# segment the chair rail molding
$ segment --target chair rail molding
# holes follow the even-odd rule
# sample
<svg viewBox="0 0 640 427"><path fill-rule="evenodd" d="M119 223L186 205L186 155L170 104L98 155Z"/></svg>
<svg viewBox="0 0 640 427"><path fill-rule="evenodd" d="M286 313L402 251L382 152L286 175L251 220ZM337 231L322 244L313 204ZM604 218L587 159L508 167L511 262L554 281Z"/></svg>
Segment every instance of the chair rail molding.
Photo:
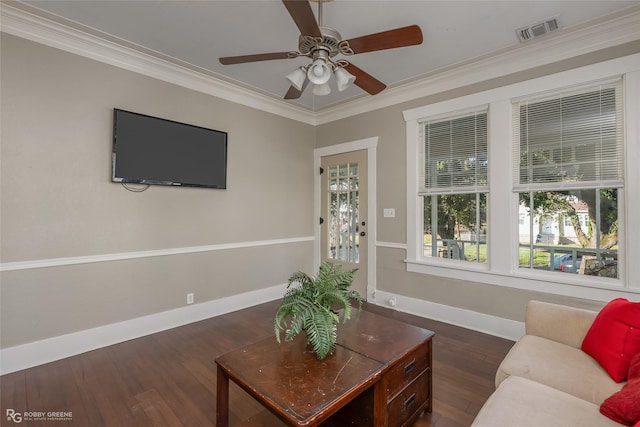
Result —
<svg viewBox="0 0 640 427"><path fill-rule="evenodd" d="M8 262L0 264L0 272L32 269L39 268L53 267L101 262L107 262L132 259L185 254L256 247L306 242L315 240L315 236L304 236L302 237L286 238L270 240L241 242L177 248L173 248L154 250L129 252L61 258Z"/></svg>

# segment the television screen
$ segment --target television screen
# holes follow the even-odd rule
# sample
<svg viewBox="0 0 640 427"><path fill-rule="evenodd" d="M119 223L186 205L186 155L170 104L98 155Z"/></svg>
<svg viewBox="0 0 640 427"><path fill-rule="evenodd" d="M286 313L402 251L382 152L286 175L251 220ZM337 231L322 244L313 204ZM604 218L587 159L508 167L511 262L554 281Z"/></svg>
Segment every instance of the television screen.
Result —
<svg viewBox="0 0 640 427"><path fill-rule="evenodd" d="M177 186L193 186L226 189L227 133L219 131L131 112L114 108L114 121L112 182L153 184Z"/></svg>

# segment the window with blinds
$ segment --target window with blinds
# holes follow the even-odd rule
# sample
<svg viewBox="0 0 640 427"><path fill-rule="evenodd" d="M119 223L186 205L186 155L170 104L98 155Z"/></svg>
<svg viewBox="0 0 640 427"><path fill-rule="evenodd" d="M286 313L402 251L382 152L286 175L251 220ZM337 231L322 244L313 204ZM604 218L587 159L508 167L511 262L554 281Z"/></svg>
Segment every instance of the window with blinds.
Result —
<svg viewBox="0 0 640 427"><path fill-rule="evenodd" d="M559 93L546 97L533 97L513 102L513 191L519 194L519 214L526 218L519 226L519 267L618 279L619 189L624 186L624 159L622 83L617 79Z"/></svg>
<svg viewBox="0 0 640 427"><path fill-rule="evenodd" d="M421 127L423 146L424 169L420 181L420 190L421 195L436 194L449 194L487 191L488 187L487 178L487 111L480 111L460 116L444 119L423 122Z"/></svg>
<svg viewBox="0 0 640 427"><path fill-rule="evenodd" d="M421 151L424 166L420 174L418 192L423 200L423 247L422 256L428 258L441 258L478 263L487 263L487 194L488 190L487 173L488 165L487 108L480 111L473 111L462 114L453 114L448 117L422 121L420 125Z"/></svg>
<svg viewBox="0 0 640 427"><path fill-rule="evenodd" d="M639 290L640 264L631 262L640 255L640 223L633 216L640 208L640 168L637 164L640 153L640 128L634 120L640 112L640 56L630 56L595 64L434 102L403 111L406 127L407 216L406 271L450 278L453 270L457 279L481 282L536 291L543 289L578 297L597 289L613 296L620 291Z"/></svg>
<svg viewBox="0 0 640 427"><path fill-rule="evenodd" d="M513 103L513 135L514 191L531 191L551 189L584 188L602 188L621 187L623 183L623 144L622 85L620 80L591 86L552 97L519 100Z"/></svg>

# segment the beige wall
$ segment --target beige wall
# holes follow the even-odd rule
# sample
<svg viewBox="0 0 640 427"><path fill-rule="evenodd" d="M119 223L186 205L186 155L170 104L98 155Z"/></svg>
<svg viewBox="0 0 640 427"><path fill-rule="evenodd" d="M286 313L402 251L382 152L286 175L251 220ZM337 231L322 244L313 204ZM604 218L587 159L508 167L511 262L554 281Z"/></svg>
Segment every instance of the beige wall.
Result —
<svg viewBox="0 0 640 427"><path fill-rule="evenodd" d="M405 250L388 247L384 242L406 244L406 128L402 111L566 70L618 57L640 52L640 41L627 44L515 74L497 78L445 92L434 94L408 102L317 126L317 146L321 147L379 135L377 158L377 214L378 220L377 241L384 243L377 248L377 289L418 299L518 321L524 321L524 310L528 300L534 299L567 304L590 309L602 308L602 302L505 287L406 272L404 260L406 256ZM385 208L395 208L396 218L383 218L381 210Z"/></svg>
<svg viewBox="0 0 640 427"><path fill-rule="evenodd" d="M183 88L4 34L1 38L1 179L1 263L114 254L213 245L312 237L314 127ZM186 292L195 293L197 303L285 283L292 270L312 270L312 241L257 247L2 272L1 281L1 348L7 347L185 306ZM228 132L228 190L155 186L136 194L111 181L112 110L115 107L221 130Z"/></svg>
<svg viewBox="0 0 640 427"><path fill-rule="evenodd" d="M54 259L306 237L313 235L313 148L379 136L377 174L378 242L406 243L406 186L404 110L640 51L640 43L636 42L509 76L499 78L314 127L189 90L8 35L1 36L1 263ZM312 241L264 246L1 272L0 283L0 349L185 306L186 292L194 292L199 303L284 283L292 270L310 271L314 262ZM229 132L228 190L153 186L143 193L133 193L110 181L111 167L112 108L116 107ZM377 251L377 286L380 290L515 320L523 320L525 302L532 298L591 308L602 306L599 302L405 272L404 250L380 246ZM382 218L382 208L396 208L396 218Z"/></svg>

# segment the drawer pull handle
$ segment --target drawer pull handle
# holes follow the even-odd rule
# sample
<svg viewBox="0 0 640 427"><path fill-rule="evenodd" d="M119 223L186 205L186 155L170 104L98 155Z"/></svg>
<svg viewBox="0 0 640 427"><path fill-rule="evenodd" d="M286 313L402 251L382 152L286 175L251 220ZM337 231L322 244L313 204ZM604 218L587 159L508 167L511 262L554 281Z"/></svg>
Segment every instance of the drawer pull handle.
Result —
<svg viewBox="0 0 640 427"><path fill-rule="evenodd" d="M415 365L415 360L409 363L409 364L405 366L404 371L405 376L407 375L414 369Z"/></svg>
<svg viewBox="0 0 640 427"><path fill-rule="evenodd" d="M407 409L412 405L415 403L416 398L416 394L414 393L404 402L404 406L406 410Z"/></svg>

